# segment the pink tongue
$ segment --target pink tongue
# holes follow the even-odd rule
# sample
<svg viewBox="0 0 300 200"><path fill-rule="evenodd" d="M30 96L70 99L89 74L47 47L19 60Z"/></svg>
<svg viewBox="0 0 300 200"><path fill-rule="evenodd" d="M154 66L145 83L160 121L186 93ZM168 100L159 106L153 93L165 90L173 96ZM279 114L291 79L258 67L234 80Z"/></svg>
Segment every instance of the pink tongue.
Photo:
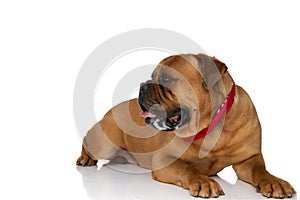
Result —
<svg viewBox="0 0 300 200"><path fill-rule="evenodd" d="M146 118L148 117L152 118L157 116L147 111L145 112L143 112L138 115L142 118Z"/></svg>

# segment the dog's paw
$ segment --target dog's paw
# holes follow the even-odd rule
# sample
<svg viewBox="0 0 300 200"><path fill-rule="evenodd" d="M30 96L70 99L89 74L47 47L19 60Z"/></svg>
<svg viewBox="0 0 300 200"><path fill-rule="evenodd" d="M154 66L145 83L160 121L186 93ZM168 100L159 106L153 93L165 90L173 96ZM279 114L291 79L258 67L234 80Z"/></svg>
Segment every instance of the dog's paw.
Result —
<svg viewBox="0 0 300 200"><path fill-rule="evenodd" d="M278 178L274 176L270 176L263 179L258 183L256 187L258 192L262 193L262 195L266 197L281 198L286 198L293 197L291 196L297 192L294 189L288 182Z"/></svg>
<svg viewBox="0 0 300 200"><path fill-rule="evenodd" d="M200 177L195 176L195 177L189 179L187 187L189 190L191 195L196 197L209 198L213 197L214 198L218 197L221 195L225 195L225 194L219 184L214 180L208 177L204 176L198 176Z"/></svg>
<svg viewBox="0 0 300 200"><path fill-rule="evenodd" d="M84 149L82 149L81 156L77 159L76 164L79 166L91 166L96 165L98 161L97 160L93 160L89 155L88 156Z"/></svg>
<svg viewBox="0 0 300 200"><path fill-rule="evenodd" d="M86 156L81 156L77 159L76 164L79 166L92 166L97 164L97 160L94 160L90 158L91 157L84 155Z"/></svg>

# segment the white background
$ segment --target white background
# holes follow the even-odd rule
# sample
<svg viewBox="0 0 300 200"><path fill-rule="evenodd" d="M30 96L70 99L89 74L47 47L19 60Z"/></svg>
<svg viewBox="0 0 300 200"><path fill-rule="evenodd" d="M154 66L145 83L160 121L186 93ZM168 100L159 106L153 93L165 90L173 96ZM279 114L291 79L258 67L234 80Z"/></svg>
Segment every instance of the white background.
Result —
<svg viewBox="0 0 300 200"><path fill-rule="evenodd" d="M88 198L82 182L81 174L76 170L75 161L79 155L81 146L73 119L72 102L75 81L82 64L90 53L104 41L120 33L139 28L161 28L168 29L181 33L195 41L209 54L215 56L226 63L237 84L243 86L251 96L256 106L263 129L263 151L267 167L271 172L291 182L296 190L300 191L299 174L299 115L300 111L299 78L299 56L300 38L299 22L300 16L298 1L195 1L110 1L106 3L96 1L14 1L0 2L0 127L1 141L0 148L1 156L0 175L1 191L0 198L11 199L54 199L83 199ZM97 93L96 113L99 118L111 107L107 104L102 105ZM102 94L103 102L110 102L111 96Z"/></svg>

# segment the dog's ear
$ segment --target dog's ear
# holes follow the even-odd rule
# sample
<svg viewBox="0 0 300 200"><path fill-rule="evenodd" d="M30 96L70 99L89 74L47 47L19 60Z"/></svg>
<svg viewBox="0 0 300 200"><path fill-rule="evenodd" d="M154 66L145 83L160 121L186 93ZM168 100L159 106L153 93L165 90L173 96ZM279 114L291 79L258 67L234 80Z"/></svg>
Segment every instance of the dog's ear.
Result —
<svg viewBox="0 0 300 200"><path fill-rule="evenodd" d="M204 80L203 84L206 89L211 89L222 77L227 71L227 67L224 63L217 59L218 58L208 56L204 54L199 54L194 57L197 59L199 68L200 68Z"/></svg>

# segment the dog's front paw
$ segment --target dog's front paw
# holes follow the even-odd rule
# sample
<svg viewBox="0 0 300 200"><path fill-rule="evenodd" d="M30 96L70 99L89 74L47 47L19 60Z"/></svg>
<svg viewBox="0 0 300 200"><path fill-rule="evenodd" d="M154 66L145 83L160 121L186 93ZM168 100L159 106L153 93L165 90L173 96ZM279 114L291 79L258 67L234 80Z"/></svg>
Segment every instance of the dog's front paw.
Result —
<svg viewBox="0 0 300 200"><path fill-rule="evenodd" d="M278 178L274 176L267 176L269 177L262 178L260 182L258 182L256 187L258 192L262 193L262 195L266 197L280 198L284 198L293 197L291 196L297 192L294 189L288 182Z"/></svg>
<svg viewBox="0 0 300 200"><path fill-rule="evenodd" d="M96 165L98 161L97 160L93 160L86 152L84 148L82 148L81 155L78 159L77 158L76 164L80 166L91 166Z"/></svg>
<svg viewBox="0 0 300 200"><path fill-rule="evenodd" d="M187 183L183 183L183 187L189 189L191 195L196 197L200 197L207 198L213 197L215 198L220 196L221 195L225 195L222 189L218 183L214 180L206 176L198 175L200 176L195 175L194 177L190 177L188 181L187 179Z"/></svg>

